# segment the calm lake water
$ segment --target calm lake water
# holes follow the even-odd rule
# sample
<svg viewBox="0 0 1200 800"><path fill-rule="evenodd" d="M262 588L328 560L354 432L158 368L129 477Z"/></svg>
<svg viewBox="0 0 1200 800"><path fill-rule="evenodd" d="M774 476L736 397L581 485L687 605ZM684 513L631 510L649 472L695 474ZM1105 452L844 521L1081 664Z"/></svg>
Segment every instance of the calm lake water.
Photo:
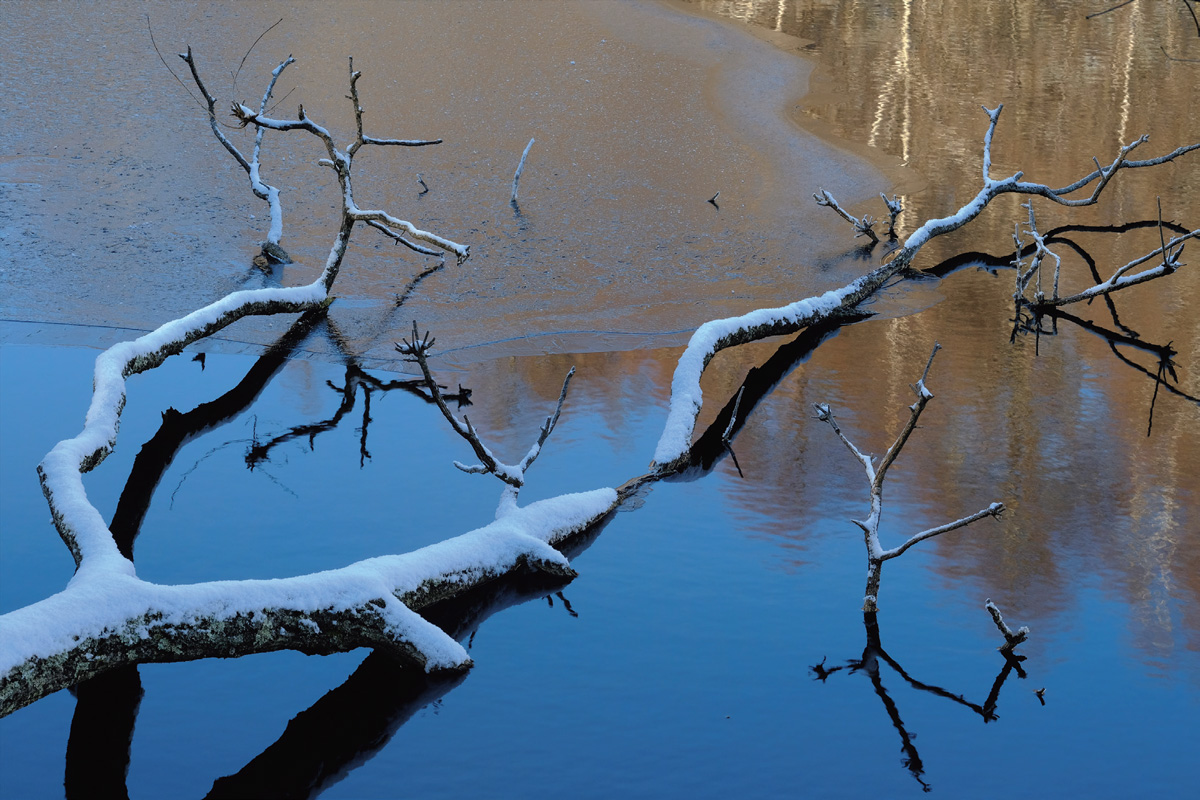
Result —
<svg viewBox="0 0 1200 800"><path fill-rule="evenodd" d="M0 795L89 797L127 785L130 796L515 797L809 796L816 797L1008 797L1016 780L1036 795L1122 797L1188 792L1200 699L1200 397L1200 317L1187 301L1200 287L1193 268L1077 313L1092 325L1060 321L1055 335L1011 337L1011 228L1021 210L1006 202L922 257L922 269L971 251L974 264L896 289L873 305L880 318L843 329L809 355L776 340L718 356L705 380L706 425L756 366L766 392L724 456L710 469L657 485L614 517L573 561L581 576L558 592L493 598L494 617L458 621L477 666L463 679L432 683L360 652L320 658L289 653L141 668L77 698L63 691L0 720ZM485 524L493 516L499 485L451 466L471 454L430 405L395 383L411 369L385 353L407 315L377 286L340 300L323 322L271 358L230 339L131 379L118 450L84 481L94 506L135 534L138 575L156 582L287 576L422 546ZM825 64L796 114L806 124L876 147L910 208L900 223L950 211L976 190L983 103L1006 102L994 172L1062 183L1145 130L1154 153L1197 138L1195 66L1162 57L1198 57L1182 21L1141 3L1085 23L1077 3L995 8L963 3L729 3L702 6L796 36ZM465 332L434 366L445 383L472 388L470 416L501 455L523 453L555 401L565 370L578 369L561 423L531 473L523 501L619 483L644 471L661 430L677 348L666 313L645 330L615 325L532 355L524 344L472 356ZM87 403L95 348L137 333L67 325L52 312L0 323L0 613L57 592L71 574L72 560L50 524L33 468L56 441L77 432ZM1002 500L1007 514L920 545L886 566L875 625L860 612L865 567L861 536L849 520L866 516L867 485L833 432L811 420L813 401L831 403L845 432L865 451L883 453L900 425L934 340L943 344L927 383L936 396L888 480L884 544ZM1101 208L1070 214L1045 208L1040 227L1153 220L1158 195L1165 214L1192 229L1200 217L1200 161L1123 176ZM1157 245L1156 229L1062 232L1104 272ZM1031 634L1018 671L995 651L1001 640L983 605L989 597ZM861 253L840 229L841 249L824 259L829 280L868 268L882 253ZM1172 341L1179 381L1154 391L1160 353ZM284 334L290 318L244 338L259 345ZM1086 282L1086 261L1065 258L1068 281ZM219 419L192 409L232 393ZM452 333L473 330L450 310L443 315ZM851 211L878 215L865 193ZM723 272L739 249L718 246ZM168 407L185 413L183 426L162 416ZM125 779L123 742L134 725Z"/></svg>

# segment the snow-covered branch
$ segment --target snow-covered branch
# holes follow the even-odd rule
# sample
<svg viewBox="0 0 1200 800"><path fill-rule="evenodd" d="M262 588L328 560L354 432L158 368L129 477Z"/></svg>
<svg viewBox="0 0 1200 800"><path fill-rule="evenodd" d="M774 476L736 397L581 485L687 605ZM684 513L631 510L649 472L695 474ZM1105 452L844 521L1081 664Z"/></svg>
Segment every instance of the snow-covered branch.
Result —
<svg viewBox="0 0 1200 800"><path fill-rule="evenodd" d="M1055 189L1043 184L1021 182L1022 171L1001 180L991 178L992 141L1003 106L985 110L990 120L983 141L983 185L976 196L950 216L927 220L906 239L890 260L846 286L773 309L760 309L741 316L707 322L697 329L680 358L672 380L670 409L650 467L659 474L677 471L687 463L695 422L704 401L699 379L712 358L722 349L772 336L792 333L809 326L843 317L864 303L896 276L904 274L927 241L960 228L976 218L997 196L1014 193L1041 195L1067 206L1093 205L1105 187L1119 171L1163 164L1200 148L1200 143L1183 146L1165 155L1141 161L1128 160L1129 153L1147 140L1144 136L1122 149L1112 163L1063 188ZM1069 200L1070 194L1098 180L1091 197ZM1119 278L1120 288L1155 277L1141 274ZM833 206L837 203L825 192L815 196L819 204ZM859 223L843 211L844 217Z"/></svg>
<svg viewBox="0 0 1200 800"><path fill-rule="evenodd" d="M872 244L878 243L879 239L874 229L876 220L865 214L861 219L857 219L844 210L827 190L819 189L819 193L813 193L813 198L819 206L828 207L852 225L855 231L855 238L862 236L867 236ZM888 206L890 212L892 207L885 196L881 195ZM892 220L893 224L895 217L893 214Z"/></svg>
<svg viewBox="0 0 1200 800"><path fill-rule="evenodd" d="M1015 253L1012 263L1016 269L1014 299L1018 307L1029 306L1037 313L1103 296L1171 274L1184 265L1180 260L1186 241L1200 236L1200 229L1188 231L1167 241L1164 234L1160 203L1158 224L1161 246L1121 266L1106 280L1102 281L1096 276L1097 283L1085 290L1065 297L1058 295L1062 262L1061 257L1050 249L1047 238L1038 232L1032 203L1023 204L1028 210L1028 222L1024 232L1032 237L1033 243L1032 259L1028 270L1024 270L1023 254L1026 248L1022 239L1020 226L1014 233ZM1048 299L1041 287L1041 265L1046 258L1053 259L1055 265L1051 295ZM1160 259L1156 266L1131 275L1130 271L1154 259ZM1026 290L1035 276L1037 280L1033 301L1026 300Z"/></svg>
<svg viewBox="0 0 1200 800"><path fill-rule="evenodd" d="M270 226L266 240L262 246L262 256L278 262L288 262L290 258L280 243L282 236L282 209L277 188L263 181L261 177L260 156L264 128L257 129L251 158L247 159L228 138L218 125L215 112L216 100L202 81L190 46L186 53L178 55L187 63L196 84L206 101L210 126L216 138L248 174L253 194L268 203L270 214ZM296 60L290 55L273 70L260 104L260 113L264 113L279 77L285 68Z"/></svg>
<svg viewBox="0 0 1200 800"><path fill-rule="evenodd" d="M523 171L529 153L536 139L531 138L523 152L514 175L512 186L510 204L517 206L519 181Z"/></svg>
<svg viewBox="0 0 1200 800"><path fill-rule="evenodd" d="M253 157L248 161L213 123L218 138L244 167L255 173L262 130L303 128L325 140L343 187L343 219L322 275L309 285L236 292L137 339L115 345L97 357L93 396L81 433L56 445L37 468L54 524L76 561L77 571L64 590L43 601L0 616L0 717L64 687L122 665L234 656L285 649L322 654L367 646L396 654L429 670L466 669L471 662L462 646L415 613L427 605L455 597L502 576L532 571L569 579L573 574L565 556L555 548L606 516L618 500L613 488L562 496L518 508L513 490L490 525L412 553L369 559L341 569L286 579L227 581L166 587L141 580L83 489L82 474L98 465L114 448L129 375L156 367L171 355L247 315L300 312L325 307L356 221L377 221L419 237L423 233L383 212L362 212L354 206L349 187L352 154L334 148L328 132L301 113L298 123L267 124L263 115L274 83L291 58L276 68L259 112L240 107L259 130ZM565 383L558 407L519 466L506 468L520 481L557 422L566 391ZM363 136L356 91L357 144L402 144ZM204 87L190 52L184 57L212 110L215 101ZM468 249L427 233L427 237L465 259ZM252 175L255 190L265 185ZM444 408L437 385L431 387Z"/></svg>
<svg viewBox="0 0 1200 800"><path fill-rule="evenodd" d="M1116 270L1110 278L1083 291L1066 297L1055 297L1048 299L1039 296L1034 305L1056 307L1089 300L1171 274L1184 264L1179 261L1185 241L1200 237L1200 229L1195 229L1185 234L1173 238L1162 246L1128 263ZM1130 275L1128 271L1160 256L1162 261L1154 267Z"/></svg>
<svg viewBox="0 0 1200 800"><path fill-rule="evenodd" d="M989 598L986 602L986 607L998 629L1005 638L1005 644L999 648L1002 653L1009 654L1018 645L1027 640L1029 633L1029 627L1022 626L1015 634L1005 622L998 607Z"/></svg>
<svg viewBox="0 0 1200 800"><path fill-rule="evenodd" d="M417 147L438 144L442 143L443 139L429 140L416 140L384 139L368 136L364 134L362 117L364 110L360 103L357 83L362 74L360 71L355 71L353 67L353 58L349 58L351 98L356 121L357 139L347 147L347 153L352 157L365 144L384 146L394 146Z"/></svg>
<svg viewBox="0 0 1200 800"><path fill-rule="evenodd" d="M897 557L919 542L957 529L988 516L999 518L1004 510L1003 503L994 503L971 515L913 535L902 544L890 549L883 549L879 537L879 528L882 516L883 486L887 471L894 462L915 429L920 416L933 395L925 385L934 357L941 346L935 343L923 375L912 388L917 398L916 402L911 406L909 419L877 467L871 458L860 451L842 431L827 404L814 404L816 419L828 423L839 438L863 466L870 486L870 511L866 521L851 520L863 532L868 558L868 575L863 610L870 613L876 610L883 562Z"/></svg>
<svg viewBox="0 0 1200 800"><path fill-rule="evenodd" d="M224 581L180 586L155 585L138 579L130 569L99 569L87 560L65 590L36 604L0 616L0 716L81 680L120 665L237 656L287 649L327 654L366 646L385 650L429 670L469 668L471 661L460 644L416 614L419 609L510 573L530 570L568 578L574 575L565 557L553 547L603 518L617 501L614 490L603 489L583 494L561 496L511 510L486 527L407 554L368 559L341 569L281 580Z"/></svg>
<svg viewBox="0 0 1200 800"><path fill-rule="evenodd" d="M317 162L333 169L338 178L342 196L341 249L336 255L332 253L321 279L328 288L336 278L350 230L356 222L362 222L384 232L390 237L418 252L430 255L432 251L408 241L404 236L431 244L443 251L453 253L460 264L469 257L469 247L422 229L383 210L365 210L358 207L354 199L352 181L353 158L364 145L393 146L421 146L437 144L442 140L408 140L379 138L366 135L363 128L363 108L360 102L357 83L363 73L354 70L352 58L349 64L351 93L356 129L355 139L344 149L338 147L331 132L325 127L308 117L302 104L298 107L297 120L282 120L266 116L265 101L258 112L241 103L231 103L232 113L242 127L253 124L258 130L258 137L264 129L282 131L304 130L320 139L324 146L328 157Z"/></svg>

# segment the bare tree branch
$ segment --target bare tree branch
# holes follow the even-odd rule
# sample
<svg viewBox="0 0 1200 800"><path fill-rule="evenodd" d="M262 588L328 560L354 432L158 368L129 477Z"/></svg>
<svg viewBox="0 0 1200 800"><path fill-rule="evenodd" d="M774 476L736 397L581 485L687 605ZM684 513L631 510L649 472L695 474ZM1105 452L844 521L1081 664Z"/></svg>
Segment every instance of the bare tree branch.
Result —
<svg viewBox="0 0 1200 800"><path fill-rule="evenodd" d="M526 470L532 465L558 421L571 379L574 374L574 366L570 369L564 381L555 412L547 418L540 430L539 436L520 463L512 466L499 461L482 440L466 416L461 420L448 408L428 365L428 354L436 341L428 332L422 337L414 320L411 340L405 339L394 345L400 353L412 357L420 367L426 383L435 403L454 431L468 442L482 463L475 465L465 465L455 460L455 466L465 472L476 474L493 474L513 490L512 496L506 495L509 500L515 500L515 494L524 484Z"/></svg>
<svg viewBox="0 0 1200 800"><path fill-rule="evenodd" d="M1109 279L1079 293L1065 297L1039 300L1035 305L1042 307L1058 307L1092 299L1098 296L1110 294L1172 273L1185 264L1178 260L1182 253L1184 244L1187 240L1200 237L1200 228L1174 238L1160 247L1118 268ZM1130 275L1126 275L1130 270L1159 256L1163 257L1162 262L1155 267Z"/></svg>
<svg viewBox="0 0 1200 800"><path fill-rule="evenodd" d="M337 147L330 131L307 116L302 105L298 107L297 120L280 120L265 116L265 105L257 112L240 103L233 103L231 107L233 115L243 127L252 124L260 130L267 129L281 131L304 130L319 138L325 147L328 157L317 162L331 168L338 177L342 196L342 233L339 237L340 252L331 253L321 280L331 287L340 265L351 230L356 222L377 223L374 227L388 229L453 253L460 264L469 257L469 248L433 233L419 229L410 222L395 217L383 210L363 210L356 205L353 194L352 181L353 158L361 147L368 144L381 145L419 146L438 143L442 140L411 140L383 139L367 136L363 131L362 110L356 83L362 74L354 70L351 58L349 72L356 127L356 137L344 150ZM407 245L412 246L407 240L396 239Z"/></svg>
<svg viewBox="0 0 1200 800"><path fill-rule="evenodd" d="M923 375L912 388L918 399L910 408L910 418L882 460L878 468L874 466L871 458L860 451L841 430L827 404L814 404L818 420L828 423L842 442L864 467L870 488L870 511L866 521L850 520L863 532L868 561L868 576L863 608L865 612L876 612L883 562L897 557L919 542L957 529L988 516L999 518L1004 510L1003 504L995 503L971 515L916 534L897 547L885 550L880 543L879 528L882 516L883 486L887 470L896 459L915 428L918 420L926 405L933 396L924 383L940 345L935 343Z"/></svg>
<svg viewBox="0 0 1200 800"><path fill-rule="evenodd" d="M820 189L818 194L814 192L813 197L818 205L830 208L853 226L856 232L855 237L867 236L873 244L878 243L879 239L873 228L876 220L866 215L859 219L854 218L839 205L834 197L826 190ZM883 202L888 203L885 196ZM890 212L891 208L889 203L888 207ZM892 220L894 224L894 215Z"/></svg>
<svg viewBox="0 0 1200 800"><path fill-rule="evenodd" d="M82 432L54 447L37 469L54 523L75 559L78 571L65 590L45 600L0 616L0 717L59 689L114 668L137 663L239 655L285 649L324 653L368 646L390 652L428 669L465 670L471 663L462 647L413 611L503 575L531 570L569 579L574 574L564 556L552 547L605 517L618 500L613 489L560 497L519 509L513 496L489 526L411 554L370 559L343 569L280 580L215 582L184 586L159 586L142 581L84 491L81 474L97 466L114 448L129 375L159 366L168 356L248 315L297 312L326 307L355 222L377 221L391 228L411 226L381 212L363 212L354 205L350 185L352 155L335 147L328 131L300 112L300 120L271 124L264 112L280 73L293 60L289 57L274 70L258 112L237 105L240 120L257 125L255 152L248 160L215 125L215 100L204 85L190 50L183 57L208 104L214 135L251 175L256 193L265 187L255 174L264 129L306 129L323 140L343 186L343 218L323 274L308 286L238 291L136 339L115 345L97 357L93 396ZM558 406L520 467L529 467L558 419L566 386ZM375 140L361 134L361 109L355 102L360 134L355 144L396 144L400 140ZM466 248L425 233L465 259Z"/></svg>

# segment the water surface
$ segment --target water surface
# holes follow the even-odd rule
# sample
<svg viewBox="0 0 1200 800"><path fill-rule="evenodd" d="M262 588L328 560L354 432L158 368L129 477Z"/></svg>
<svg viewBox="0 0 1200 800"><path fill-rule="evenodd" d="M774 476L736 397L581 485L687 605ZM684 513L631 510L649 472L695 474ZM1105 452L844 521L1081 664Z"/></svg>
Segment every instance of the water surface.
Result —
<svg viewBox="0 0 1200 800"><path fill-rule="evenodd" d="M116 753L96 749L81 727L88 704L63 691L0 721L0 794L36 798L125 781L132 796L197 796L316 786L328 797L893 796L1008 796L1007 765L1040 795L1113 797L1188 791L1199 690L1200 417L1194 269L1079 312L1089 326L1060 320L1056 335L1011 337L1011 204L994 208L963 235L928 249L922 268L969 250L976 265L893 291L874 305L882 318L844 329L808 356L775 341L718 356L705 380L706 425L756 367L766 394L713 468L659 485L610 521L574 562L580 578L463 629L477 667L461 682L429 682L359 653L311 658L292 653L139 668L135 689L107 689L136 719L128 755L106 722ZM187 412L242 385L246 403L161 458L131 486L139 575L155 582L286 576L424 545L487 523L499 489L450 465L470 455L429 405L396 383L411 369L386 352L416 305L425 321L449 292L481 291L478 276L438 274L397 311L381 280L364 266L323 323L271 361L205 344L132 381L117 452L85 479L90 499L112 520L145 443L164 440L164 410ZM803 113L905 165L906 217L945 213L976 190L983 103L1006 102L995 168L1061 182L1143 129L1161 149L1194 137L1195 82L1154 48L1186 56L1176 19L1144 16L1071 23L1076 5L1001 6L967 16L968 4L770 4L769 26L808 40L824 65ZM129 264L164 308L89 306L86 292L32 293L10 276L24 321L0 325L0 478L5 520L0 538L0 612L46 597L70 578L71 559L50 525L33 468L55 441L78 431L96 350L131 331L61 324L111 314L112 325L143 328L255 277L244 263L258 229L239 174L213 184L214 155L195 116L164 123L196 147L133 146L140 123L88 116L83 103L73 113L115 138L117 153L173 151L182 164L199 262L227 259L220 279ZM501 454L524 453L572 364L578 373L559 428L533 470L523 500L617 484L644 471L661 428L677 348L622 322L630 306L597 292L595 335L533 316L552 284L530 274L521 292L500 281L444 319L448 352L434 362L445 383L473 389L468 413ZM624 248L662 248L667 289L651 288L646 315L658 335L671 330L672 269L702 247L682 241L701 229L689 209L666 241L611 236L624 223L652 226L651 202L630 187L606 201L620 218L576 217L582 201L557 198L529 172L527 217L472 213L480 265L496 250L549 258L569 231L595 230L604 271L561 271L584 284L603 272L625 288ZM864 478L829 430L811 420L811 402L828 402L861 449L881 454L898 430L933 341L943 344L928 383L936 396L888 481L885 543L1002 500L1008 514L921 545L886 565L876 628L863 623L863 543L849 520L867 514ZM744 302L803 293L877 261L830 223L828 259L785 236L747 247L714 237L722 256L686 280L687 321L710 311L732 268L787 276ZM124 223L87 240L84 208L126 196L84 187L64 210L43 212L34 185L64 173L21 156L4 195L19 214L62 213L61 227L6 222L61 245L97 241L121 252L95 262L107 277L138 247L171 246L169 269L179 261L178 228L130 228L147 206L104 211ZM1104 206L1077 215L1047 210L1043 226L1151 220L1157 194L1167 215L1195 227L1196 161L1120 178ZM1086 280L1085 252L1103 269L1157 244L1155 228L1062 232L1070 281ZM502 184L526 134L501 147L420 169L446 180ZM297 86L332 85L343 68L341 40L315 14L308 30L294 23L285 49L329 50L328 63ZM982 605L989 597L1032 634L1019 672L994 651L1001 641ZM89 265L47 245L26 262L6 232L13 271L84 276ZM306 260L279 279L291 283L321 259L318 217L299 216L295 235ZM496 302L516 335L544 331L534 355L477 312ZM154 175L94 159L84 169L138 186ZM226 338L269 345L293 322L283 319ZM635 37L612 19L588 41L632 48ZM225 6L200 6L179 27L227 24ZM1157 387L1153 376L1169 341L1179 382ZM618 57L599 69L653 90L670 82L623 72ZM355 49L383 59L389 35L382 24ZM245 45L211 38L215 61L236 62ZM456 113L441 116L463 143L475 135ZM1037 33L1055 23L1060 45L1047 53ZM463 65L447 62L430 82L452 81ZM757 4L724 4L719 10L765 16ZM468 212L444 210L426 218L451 223ZM850 207L878 214L862 190ZM61 183L46 199L65 202L71 186ZM139 36L132 13L114 28ZM567 194L595 187L576 174ZM450 46L429 29L427 47ZM820 82L849 79L855 92Z"/></svg>

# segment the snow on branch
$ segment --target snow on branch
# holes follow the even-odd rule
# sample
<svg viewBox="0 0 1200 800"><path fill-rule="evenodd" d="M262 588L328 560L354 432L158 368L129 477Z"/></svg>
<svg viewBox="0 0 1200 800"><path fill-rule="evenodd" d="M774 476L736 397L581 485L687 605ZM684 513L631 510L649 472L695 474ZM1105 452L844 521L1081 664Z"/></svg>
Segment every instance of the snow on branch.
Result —
<svg viewBox="0 0 1200 800"><path fill-rule="evenodd" d="M870 487L870 511L865 521L851 520L863 532L868 558L868 575L863 608L867 613L876 611L883 562L898 557L918 542L958 529L985 517L999 518L1005 509L1003 504L997 502L968 516L913 535L897 547L884 550L879 538L879 528L882 516L883 488L886 474L915 429L920 416L933 395L925 385L934 357L941 346L935 343L923 375L912 388L917 399L910 409L909 419L876 468L872 457L861 452L840 429L828 404L814 404L816 419L828 423L838 437L863 467Z"/></svg>
<svg viewBox="0 0 1200 800"><path fill-rule="evenodd" d="M277 188L261 180L260 155L264 129L259 128L256 133L252 155L249 161L221 130L217 122L215 111L216 101L201 79L192 50L190 46L185 54L178 54L190 68L193 79L206 101L210 125L215 137L249 175L252 190L255 195L268 203L270 212L270 227L266 242L261 246L264 257L280 262L288 262L290 258L280 244L282 236L282 209ZM279 77L285 68L296 60L290 55L273 70L260 105L260 113L264 113Z"/></svg>
<svg viewBox="0 0 1200 800"><path fill-rule="evenodd" d="M659 474L674 472L686 466L695 422L704 401L699 379L712 358L722 349L772 336L792 333L816 324L847 317L895 277L904 274L927 241L960 228L972 221L998 196L1011 193L1040 195L1067 206L1093 205L1118 171L1164 164L1200 148L1200 143L1182 146L1165 155L1141 161L1128 160L1129 153L1148 140L1145 136L1122 148L1114 160L1070 185L1056 190L1044 184L1021 182L1022 171L1001 180L991 178L992 142L1003 105L993 109L983 108L990 120L983 141L982 173L983 185L976 196L950 216L927 220L906 239L890 260L845 286L774 309L760 309L741 316L707 322L696 330L680 358L672 378L670 409L650 467ZM1154 278L1163 268L1160 264L1153 275L1114 276L1110 291ZM814 196L819 204L833 207L857 226L859 222L836 206L833 197L824 191ZM1072 199L1065 197L1094 182L1098 183L1089 197ZM890 214L899 215L898 201L886 202ZM1189 235L1172 241L1171 247L1182 243Z"/></svg>
<svg viewBox="0 0 1200 800"><path fill-rule="evenodd" d="M467 669L472 663L460 644L415 613L426 606L514 571L533 571L569 578L574 575L565 557L552 547L594 523L615 505L616 495L611 489L562 496L513 510L485 527L407 554L371 558L340 569L280 580L225 581L168 587L141 581L129 571L95 569L78 573L62 593L0 617L0 717L53 692L120 665L237 656L288 649L309 653L332 653L366 646L386 651L428 670Z"/></svg>
<svg viewBox="0 0 1200 800"><path fill-rule="evenodd" d="M514 175L510 203L516 207L518 200L518 187L520 178L530 151L536 139L531 138L524 150L521 157Z"/></svg>
<svg viewBox="0 0 1200 800"><path fill-rule="evenodd" d="M156 367L172 354L248 315L301 312L326 307L355 222L377 221L389 227L412 227L381 212L362 212L353 205L349 182L353 151L365 144L389 145L414 143L365 137L352 73L358 137L347 151L337 151L328 132L300 112L300 121L273 126L243 105L247 120L262 129L306 129L323 139L343 185L343 219L323 273L310 285L236 292L134 340L115 344L96 359L93 395L81 433L56 445L37 468L55 527L75 559L77 571L64 590L40 602L0 616L0 718L48 694L120 666L295 649L306 653L328 653L366 646L392 653L429 670L464 670L472 663L461 645L415 613L430 604L451 598L504 575L533 571L568 579L574 575L565 556L555 549L608 514L618 501L614 489L564 495L518 508L514 491L490 525L412 553L369 559L341 569L285 579L229 581L173 586L155 585L138 578L132 561L124 555L83 488L82 475L97 465L114 449L129 376ZM502 467L521 480L555 425L566 393L565 383L556 413L545 423L538 441L517 467ZM468 249L430 234L423 234L463 259ZM259 149L249 161L230 142L226 148L253 174ZM212 110L214 101L200 79L190 52L185 57ZM264 108L279 73L291 62L290 58L277 68L262 101ZM213 123L218 141L229 142Z"/></svg>
<svg viewBox="0 0 1200 800"><path fill-rule="evenodd" d="M266 116L265 103L257 112L242 103L231 104L232 113L242 127L253 124L260 134L265 129L280 131L305 130L322 141L328 157L317 162L333 169L338 179L342 194L341 251L335 260L332 254L321 279L327 286L331 286L339 268L350 230L357 221L386 232L391 237L417 251L428 254L429 250L414 244L403 237L420 241L455 255L459 265L469 257L469 248L437 234L420 229L408 221L398 218L383 210L358 208L354 199L352 183L353 158L364 145L412 147L439 144L442 140L415 140L385 139L365 135L363 125L364 110L360 102L357 83L363 73L354 70L351 58L349 64L351 93L349 97L353 105L357 137L344 148L339 148L329 130L307 116L301 103L296 120L282 120Z"/></svg>
<svg viewBox="0 0 1200 800"><path fill-rule="evenodd" d="M998 629L1005 638L1005 644L998 649L1003 653L1010 654L1016 646L1027 640L1030 631L1028 627L1022 626L1015 634L1005 622L998 607L989 598L986 602L986 607Z"/></svg>
<svg viewBox="0 0 1200 800"><path fill-rule="evenodd" d="M879 239L874 229L876 220L865 214L861 219L856 219L842 208L828 191L820 188L819 193L813 193L813 198L819 206L828 207L852 225L856 232L855 237L866 236L874 244L878 243ZM886 196L881 195L888 207L891 211L891 204L887 201ZM894 224L894 215L892 219Z"/></svg>
<svg viewBox="0 0 1200 800"><path fill-rule="evenodd" d="M1101 295L1105 295L1171 274L1184 264L1178 260L1183 250L1184 243L1189 239L1200 237L1200 229L1196 229L1184 234L1173 238L1158 248L1128 263L1116 270L1110 278L1083 291L1067 297L1054 297L1050 299L1039 297L1036 305L1057 307L1092 299ZM1127 274L1133 268L1159 257L1163 260L1154 267L1132 274Z"/></svg>
<svg viewBox="0 0 1200 800"><path fill-rule="evenodd" d="M57 530L71 552L81 573L90 568L113 569L132 575L132 564L120 555L110 533L96 509L86 500L81 477L105 459L115 446L120 417L126 399L126 377L159 366L167 357L181 352L189 344L217 332L242 317L306 311L327 303L327 294L320 282L298 287L237 291L180 319L176 319L139 338L114 345L97 357L94 374L94 389L83 429L77 436L57 443L37 469Z"/></svg>
<svg viewBox="0 0 1200 800"><path fill-rule="evenodd" d="M1160 199L1158 211L1158 228L1160 236L1160 247L1141 256L1120 267L1106 280L1101 281L1096 273L1097 283L1085 290L1065 297L1059 296L1059 285L1061 258L1049 248L1046 237L1038 233L1032 202L1024 205L1028 210L1028 222L1024 232L1033 238L1032 260L1029 269L1025 271L1022 255L1025 249L1019 225L1014 235L1015 253L1012 263L1016 268L1014 299L1017 305L1019 326L1022 321L1019 313L1023 307L1030 307L1036 315L1067 305L1087 301L1172 274L1185 264L1180 259L1187 240L1200 237L1200 228L1175 236L1169 241L1165 238ZM1041 263L1048 258L1053 259L1055 264L1051 296L1047 297L1041 287ZM1026 299L1027 288L1034 277L1038 279L1032 302ZM1131 270L1156 259L1160 262L1154 266L1130 275Z"/></svg>

